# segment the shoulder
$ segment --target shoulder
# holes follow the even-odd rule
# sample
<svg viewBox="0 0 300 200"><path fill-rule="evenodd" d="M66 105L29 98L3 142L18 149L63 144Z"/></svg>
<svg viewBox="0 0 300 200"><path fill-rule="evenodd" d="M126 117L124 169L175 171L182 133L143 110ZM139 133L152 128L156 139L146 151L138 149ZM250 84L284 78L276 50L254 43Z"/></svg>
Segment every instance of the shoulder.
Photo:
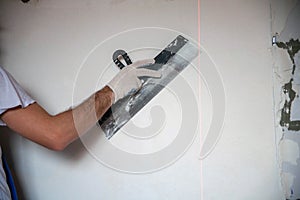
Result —
<svg viewBox="0 0 300 200"><path fill-rule="evenodd" d="M0 66L0 81L5 81L8 77L8 72Z"/></svg>
<svg viewBox="0 0 300 200"><path fill-rule="evenodd" d="M0 85L1 91L3 88L7 88L10 85L14 85L15 80L13 78L5 69L0 66Z"/></svg>
<svg viewBox="0 0 300 200"><path fill-rule="evenodd" d="M0 65L0 74L6 74L6 72Z"/></svg>
<svg viewBox="0 0 300 200"><path fill-rule="evenodd" d="M0 65L0 87L3 87L8 78L7 73Z"/></svg>
<svg viewBox="0 0 300 200"><path fill-rule="evenodd" d="M0 115L10 108L14 108L15 107L20 106L23 108L28 106L28 105L33 103L34 101L27 93L18 83L6 70L0 67L0 91L1 95L0 102ZM0 121L0 126L1 124L1 119Z"/></svg>
<svg viewBox="0 0 300 200"><path fill-rule="evenodd" d="M6 73L2 67L0 65L0 77L3 78L3 74L7 74Z"/></svg>

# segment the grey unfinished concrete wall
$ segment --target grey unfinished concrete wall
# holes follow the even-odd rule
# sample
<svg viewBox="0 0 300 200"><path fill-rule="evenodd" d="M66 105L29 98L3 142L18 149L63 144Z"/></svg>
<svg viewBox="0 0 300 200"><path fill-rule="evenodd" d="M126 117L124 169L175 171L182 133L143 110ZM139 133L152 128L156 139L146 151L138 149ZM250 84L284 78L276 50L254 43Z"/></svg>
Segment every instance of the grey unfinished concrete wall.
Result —
<svg viewBox="0 0 300 200"><path fill-rule="evenodd" d="M278 160L281 167L281 180L285 193L286 199L300 199L300 145L300 100L299 96L300 90L300 12L300 1L272 1L272 34L273 32L275 42L273 51L274 61L274 92L276 123L276 134L278 149Z"/></svg>

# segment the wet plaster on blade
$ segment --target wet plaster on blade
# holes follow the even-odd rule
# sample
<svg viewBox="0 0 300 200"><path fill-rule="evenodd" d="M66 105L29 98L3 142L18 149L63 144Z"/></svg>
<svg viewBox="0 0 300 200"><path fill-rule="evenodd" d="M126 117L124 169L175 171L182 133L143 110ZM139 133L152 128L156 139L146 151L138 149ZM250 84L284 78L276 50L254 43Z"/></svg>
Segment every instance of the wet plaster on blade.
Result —
<svg viewBox="0 0 300 200"><path fill-rule="evenodd" d="M278 158L281 169L281 183L285 193L286 199L300 199L300 160L299 156L300 138L300 101L299 97L300 91L300 33L300 28L299 24L300 18L300 1L290 1L288 6L287 2L281 1L284 7L280 6L278 7L279 0L274 0L273 8L277 3L277 9L272 10L272 23L273 27L272 32L277 34L276 51L274 54L274 88L278 91L274 91L275 97L276 120L279 124L276 130L276 134L280 135L279 142L277 139L278 151ZM287 16L286 14L287 8L291 8L292 5L295 5ZM284 8L280 15L279 8ZM282 25L284 21L286 23ZM287 53L283 53L284 50ZM288 58L291 61L287 61Z"/></svg>

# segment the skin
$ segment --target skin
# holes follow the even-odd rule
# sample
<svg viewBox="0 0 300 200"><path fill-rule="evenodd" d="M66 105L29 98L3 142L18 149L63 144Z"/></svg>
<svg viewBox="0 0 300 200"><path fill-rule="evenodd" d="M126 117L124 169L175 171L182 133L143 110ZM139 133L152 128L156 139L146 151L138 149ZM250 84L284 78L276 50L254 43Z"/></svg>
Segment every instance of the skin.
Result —
<svg viewBox="0 0 300 200"><path fill-rule="evenodd" d="M92 126L94 126L101 117L108 109L112 104L114 100L114 92L107 86L94 94L78 106L72 109L53 116L48 113L37 103L33 103L25 108L17 107L8 110L0 116L2 121L6 123L9 128L26 138L50 149L59 151L62 150L75 140L82 134L86 133Z"/></svg>

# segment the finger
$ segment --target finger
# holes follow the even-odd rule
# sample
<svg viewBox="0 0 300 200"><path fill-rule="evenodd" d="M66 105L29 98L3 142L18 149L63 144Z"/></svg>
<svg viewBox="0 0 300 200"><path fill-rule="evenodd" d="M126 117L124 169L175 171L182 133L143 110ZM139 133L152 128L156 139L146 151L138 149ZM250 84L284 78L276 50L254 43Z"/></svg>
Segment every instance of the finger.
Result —
<svg viewBox="0 0 300 200"><path fill-rule="evenodd" d="M131 66L136 68L145 66L146 65L154 64L155 62L155 60L153 59L147 59L143 60L137 61L132 64L131 65Z"/></svg>
<svg viewBox="0 0 300 200"><path fill-rule="evenodd" d="M149 77L160 78L161 76L161 72L153 70L145 69L143 68L139 68L141 69L137 69L136 72L137 76L139 77L146 76L144 77Z"/></svg>

